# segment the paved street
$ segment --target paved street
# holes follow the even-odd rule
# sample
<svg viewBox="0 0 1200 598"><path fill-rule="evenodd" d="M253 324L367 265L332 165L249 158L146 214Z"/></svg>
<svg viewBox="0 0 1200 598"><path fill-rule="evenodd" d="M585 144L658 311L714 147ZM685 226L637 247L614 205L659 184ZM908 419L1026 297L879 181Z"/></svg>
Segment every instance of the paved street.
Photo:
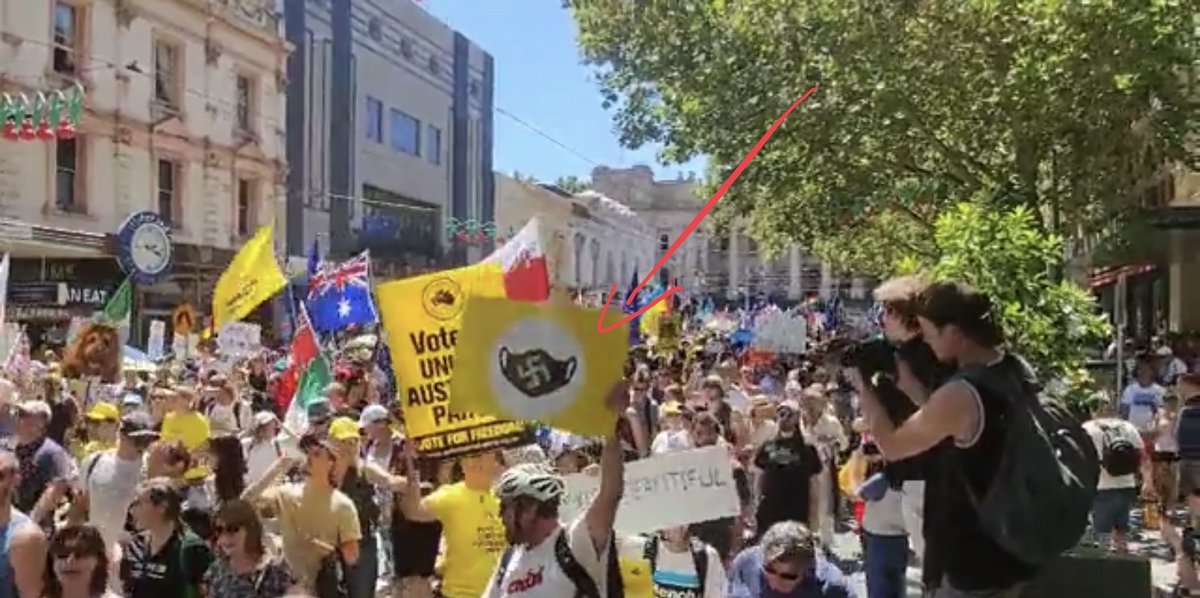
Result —
<svg viewBox="0 0 1200 598"><path fill-rule="evenodd" d="M1166 596L1175 580L1175 565L1169 561L1166 548L1159 540L1157 532L1144 534L1132 548L1136 552L1151 557L1151 575L1153 583L1161 591L1154 596ZM865 577L861 569L861 553L859 541L852 532L836 534L834 550L840 559L844 571L851 574L854 586L860 598L866 598ZM909 587L908 598L921 598L920 569L910 567L908 571Z"/></svg>

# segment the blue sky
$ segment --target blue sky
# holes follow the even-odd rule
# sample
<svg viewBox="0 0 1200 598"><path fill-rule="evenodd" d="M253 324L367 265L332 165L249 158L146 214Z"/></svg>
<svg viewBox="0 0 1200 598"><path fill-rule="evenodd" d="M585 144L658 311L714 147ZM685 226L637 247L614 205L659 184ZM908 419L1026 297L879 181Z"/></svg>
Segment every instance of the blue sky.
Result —
<svg viewBox="0 0 1200 598"><path fill-rule="evenodd" d="M636 151L621 148L613 129L611 114L601 108L601 97L588 67L581 65L575 39L575 26L568 11L561 8L561 0L424 0L426 10L476 42L495 58L496 95L494 170L506 173L517 171L549 182L564 175L588 176L596 163L616 167L644 163L654 168L659 178L675 178L678 172L704 174L703 162L697 159L686 165L660 166L656 160L657 147L644 147ZM519 119L570 149L565 149L514 119Z"/></svg>

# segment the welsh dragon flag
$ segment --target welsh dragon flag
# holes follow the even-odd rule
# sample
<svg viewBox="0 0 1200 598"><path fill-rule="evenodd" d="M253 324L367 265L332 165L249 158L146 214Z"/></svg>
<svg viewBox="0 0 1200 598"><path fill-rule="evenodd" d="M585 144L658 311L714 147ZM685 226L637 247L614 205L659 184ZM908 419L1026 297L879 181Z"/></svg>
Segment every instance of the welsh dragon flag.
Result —
<svg viewBox="0 0 1200 598"><path fill-rule="evenodd" d="M303 305L301 305L297 316L296 329L293 335L287 367L280 381L277 399L286 411L284 423L290 431L301 433L307 426L307 406L324 392L325 387L332 381L332 367L328 360L321 352L319 343Z"/></svg>

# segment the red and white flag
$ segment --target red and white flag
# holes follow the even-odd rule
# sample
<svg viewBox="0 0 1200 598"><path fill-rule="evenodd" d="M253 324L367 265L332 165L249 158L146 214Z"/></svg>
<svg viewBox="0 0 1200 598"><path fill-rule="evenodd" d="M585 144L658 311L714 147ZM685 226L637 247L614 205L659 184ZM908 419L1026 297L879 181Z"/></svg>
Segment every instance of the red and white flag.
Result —
<svg viewBox="0 0 1200 598"><path fill-rule="evenodd" d="M509 299L523 301L544 301L549 298L550 290L549 271L541 237L539 220L535 216L520 231L503 245L482 261L499 265L502 269L506 295Z"/></svg>

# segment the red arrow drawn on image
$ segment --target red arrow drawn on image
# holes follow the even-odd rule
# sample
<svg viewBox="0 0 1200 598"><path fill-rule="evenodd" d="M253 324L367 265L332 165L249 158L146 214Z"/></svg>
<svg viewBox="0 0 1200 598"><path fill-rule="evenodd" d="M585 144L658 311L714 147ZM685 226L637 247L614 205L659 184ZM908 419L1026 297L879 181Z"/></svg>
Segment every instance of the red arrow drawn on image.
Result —
<svg viewBox="0 0 1200 598"><path fill-rule="evenodd" d="M626 299L627 306L632 301L707 216L732 185L755 158L776 131L793 111L819 88L814 86L788 108L771 126L714 194L646 276ZM618 285L614 282L601 312L597 325L597 332L606 333L640 316L660 302L684 289L680 286L675 286L666 290L655 299L634 313L629 314L611 326L605 327L604 320Z"/></svg>

